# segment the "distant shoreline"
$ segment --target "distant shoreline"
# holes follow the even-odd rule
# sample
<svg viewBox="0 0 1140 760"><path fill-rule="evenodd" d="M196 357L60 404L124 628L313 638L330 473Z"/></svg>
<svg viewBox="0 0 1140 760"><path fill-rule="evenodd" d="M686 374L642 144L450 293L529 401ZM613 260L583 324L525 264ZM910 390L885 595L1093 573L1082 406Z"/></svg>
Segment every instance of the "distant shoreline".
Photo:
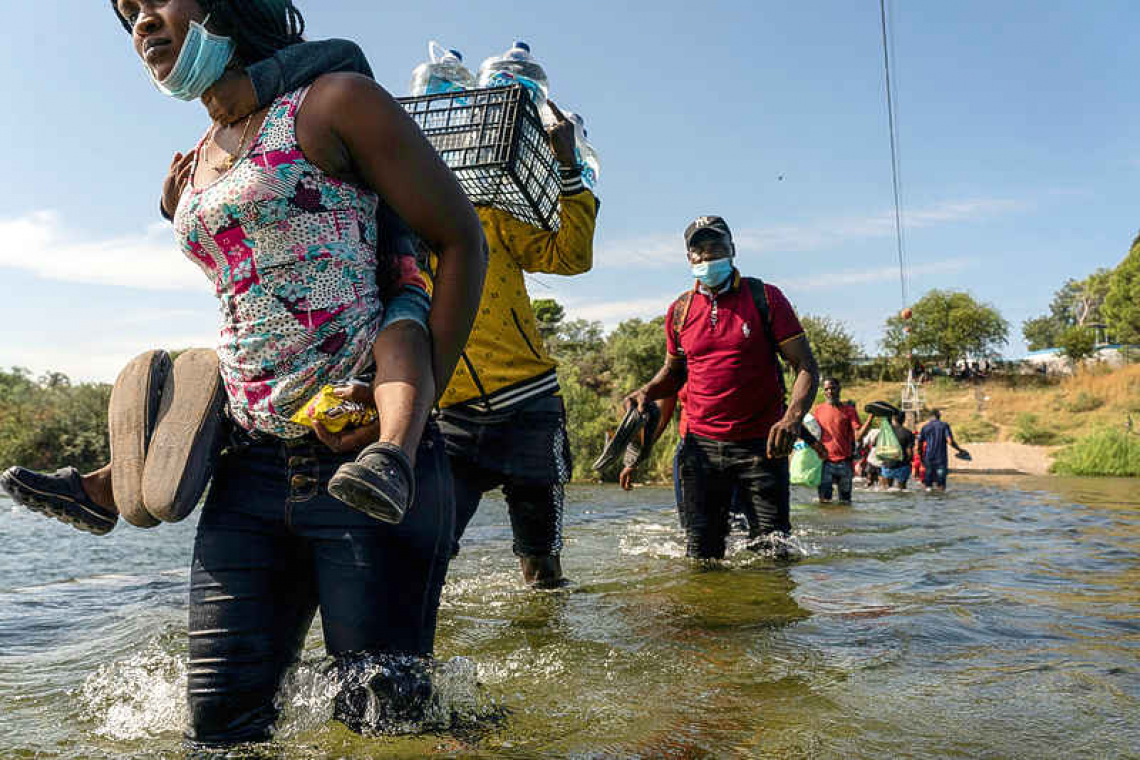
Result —
<svg viewBox="0 0 1140 760"><path fill-rule="evenodd" d="M970 443L964 446L973 458L969 461L952 457L950 461L950 472L976 475L993 474L1032 475L1039 476L1052 474L1049 470L1053 455L1061 447L1032 445L1010 442Z"/></svg>

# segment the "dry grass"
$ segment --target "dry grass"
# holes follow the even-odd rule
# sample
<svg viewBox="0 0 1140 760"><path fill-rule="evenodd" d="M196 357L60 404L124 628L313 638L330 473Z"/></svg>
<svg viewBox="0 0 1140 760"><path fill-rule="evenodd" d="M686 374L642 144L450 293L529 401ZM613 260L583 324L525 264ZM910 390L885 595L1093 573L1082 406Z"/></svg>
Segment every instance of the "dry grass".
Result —
<svg viewBox="0 0 1140 760"><path fill-rule="evenodd" d="M977 386L939 379L924 386L927 407L937 407L943 411L943 419L955 426L962 424L965 430L975 430L977 436L999 441L1014 441L1019 422L1033 416L1037 429L1053 434L1059 442L1078 438L1097 428L1122 428L1129 415L1140 426L1140 365L1132 365L1116 370L1090 369L1063 380L1046 383L1035 377L992 380ZM898 404L901 388L898 383L858 383L844 389L844 397L855 400L861 411L864 404L879 398ZM991 434L990 424L996 428L996 434Z"/></svg>

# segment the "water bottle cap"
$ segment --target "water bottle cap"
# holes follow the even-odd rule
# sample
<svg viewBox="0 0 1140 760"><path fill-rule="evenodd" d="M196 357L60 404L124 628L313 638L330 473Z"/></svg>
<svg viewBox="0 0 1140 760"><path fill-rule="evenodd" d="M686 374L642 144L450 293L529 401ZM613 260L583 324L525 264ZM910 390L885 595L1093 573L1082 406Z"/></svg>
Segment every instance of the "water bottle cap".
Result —
<svg viewBox="0 0 1140 760"><path fill-rule="evenodd" d="M455 49L449 49L445 58L449 56L452 57L459 62L461 62L464 60L461 52Z"/></svg>
<svg viewBox="0 0 1140 760"><path fill-rule="evenodd" d="M523 41L515 41L513 46L514 48L523 50L530 54L531 50L529 44Z"/></svg>

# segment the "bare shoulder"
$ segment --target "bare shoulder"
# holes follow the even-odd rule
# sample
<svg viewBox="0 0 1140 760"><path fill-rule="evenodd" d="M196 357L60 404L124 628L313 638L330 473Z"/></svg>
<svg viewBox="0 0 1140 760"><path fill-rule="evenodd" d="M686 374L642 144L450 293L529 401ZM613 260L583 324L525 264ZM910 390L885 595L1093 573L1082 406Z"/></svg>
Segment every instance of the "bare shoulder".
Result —
<svg viewBox="0 0 1140 760"><path fill-rule="evenodd" d="M393 98L385 89L372 79L362 74L351 72L335 72L321 75L312 84L307 99L314 98L323 104L344 106L351 104L358 106L370 102L394 103Z"/></svg>

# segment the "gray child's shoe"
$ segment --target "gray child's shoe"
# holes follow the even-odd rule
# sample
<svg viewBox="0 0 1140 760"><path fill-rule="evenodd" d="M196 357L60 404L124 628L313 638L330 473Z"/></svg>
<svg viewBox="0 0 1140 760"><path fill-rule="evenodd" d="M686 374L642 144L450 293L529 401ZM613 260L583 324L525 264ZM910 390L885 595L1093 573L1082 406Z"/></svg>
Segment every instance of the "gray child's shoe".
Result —
<svg viewBox="0 0 1140 760"><path fill-rule="evenodd" d="M350 506L380 521L395 524L400 523L414 500L414 473L407 455L395 444L380 442L365 447L353 462L342 464L330 480L328 488L330 494Z"/></svg>

